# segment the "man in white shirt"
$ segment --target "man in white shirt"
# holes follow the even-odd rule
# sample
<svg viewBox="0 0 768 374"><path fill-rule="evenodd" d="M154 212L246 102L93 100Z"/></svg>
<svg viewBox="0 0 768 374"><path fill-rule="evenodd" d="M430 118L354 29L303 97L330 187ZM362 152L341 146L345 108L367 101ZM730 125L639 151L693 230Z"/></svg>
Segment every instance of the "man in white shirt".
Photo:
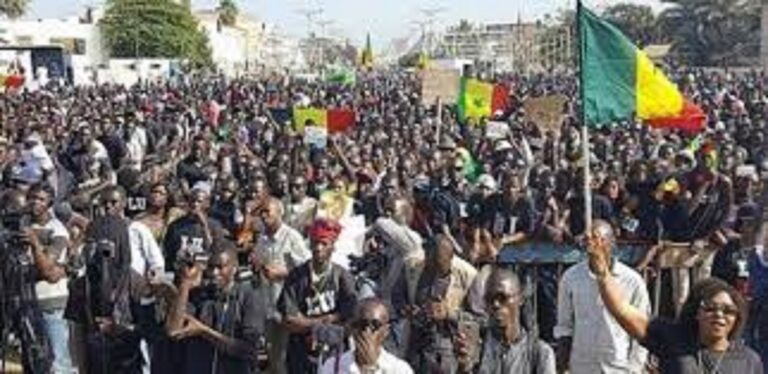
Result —
<svg viewBox="0 0 768 374"><path fill-rule="evenodd" d="M559 290L558 305L558 322L554 332L555 336L558 340L558 365L561 372L567 367L572 374L612 373L642 373L647 359L647 351L636 341L630 337L605 308L588 261L583 261L567 270L562 278ZM611 271L616 281L622 285L625 294L636 308L650 314L650 305L648 292L642 276L629 267L615 260ZM593 235L598 235L614 245L615 239L611 225L604 220L596 220L592 226Z"/></svg>
<svg viewBox="0 0 768 374"><path fill-rule="evenodd" d="M285 373L284 363L288 334L281 326L281 319L276 306L285 280L292 269L302 264L311 258L311 254L304 239L300 233L283 222L284 210L282 202L275 198L269 198L261 217L264 222L266 232L259 238L253 258L261 280L261 284L264 288L267 299L265 305L267 320L267 335L271 345L269 354L271 366L270 373Z"/></svg>
<svg viewBox="0 0 768 374"><path fill-rule="evenodd" d="M35 283L35 289L40 307L43 313L46 331L49 337L54 358L52 371L58 373L72 373L74 369L69 343L70 329L69 323L63 316L69 294L68 287L68 280L66 275L54 283L42 280ZM63 267L67 261L67 250L69 243L69 234L66 228L50 211L53 200L53 190L42 182L29 187L27 200L31 217L30 227L36 235L40 243L51 260Z"/></svg>
<svg viewBox="0 0 768 374"><path fill-rule="evenodd" d="M336 357L332 357L324 362L319 371L320 374L338 373L343 374L412 374L413 370L408 363L398 358L384 349L383 344L387 338L390 326L390 318L388 310L384 303L379 298L370 298L359 301L352 324L354 344L354 348Z"/></svg>

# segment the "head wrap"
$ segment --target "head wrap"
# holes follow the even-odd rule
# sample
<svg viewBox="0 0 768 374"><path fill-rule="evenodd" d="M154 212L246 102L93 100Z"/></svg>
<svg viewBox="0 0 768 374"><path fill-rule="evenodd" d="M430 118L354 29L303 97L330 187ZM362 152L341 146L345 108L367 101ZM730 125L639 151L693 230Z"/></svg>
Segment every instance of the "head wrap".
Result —
<svg viewBox="0 0 768 374"><path fill-rule="evenodd" d="M342 228L336 221L325 219L317 219L312 225L309 230L309 235L311 240L315 241L326 242L335 242L340 234L342 229Z"/></svg>

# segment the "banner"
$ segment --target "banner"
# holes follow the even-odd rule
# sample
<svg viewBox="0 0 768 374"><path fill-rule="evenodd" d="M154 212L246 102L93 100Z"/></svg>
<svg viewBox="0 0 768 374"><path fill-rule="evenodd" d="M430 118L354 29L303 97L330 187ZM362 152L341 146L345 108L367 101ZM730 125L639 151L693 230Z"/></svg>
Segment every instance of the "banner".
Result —
<svg viewBox="0 0 768 374"><path fill-rule="evenodd" d="M564 105L568 102L568 98L564 95L553 95L549 96L530 98L526 99L523 105L525 112L526 120L530 121L537 125L542 131L553 131L559 135L562 122Z"/></svg>
<svg viewBox="0 0 768 374"><path fill-rule="evenodd" d="M446 69L428 69L423 71L422 76L422 103L425 105L433 105L439 97L443 103L455 103L458 99L460 84L460 73L458 70Z"/></svg>

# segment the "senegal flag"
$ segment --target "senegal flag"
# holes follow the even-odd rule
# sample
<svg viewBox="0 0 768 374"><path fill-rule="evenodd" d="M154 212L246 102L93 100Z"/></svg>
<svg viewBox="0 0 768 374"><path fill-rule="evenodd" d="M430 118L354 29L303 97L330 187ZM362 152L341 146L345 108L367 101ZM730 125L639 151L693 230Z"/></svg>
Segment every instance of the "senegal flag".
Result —
<svg viewBox="0 0 768 374"><path fill-rule="evenodd" d="M310 123L314 126L318 126L326 128L329 134L343 132L353 127L356 121L356 116L354 111L349 109L331 109L309 108L294 108L293 113L295 129L299 132L303 132L304 127Z"/></svg>
<svg viewBox="0 0 768 374"><path fill-rule="evenodd" d="M508 89L503 85L487 83L473 78L462 78L458 103L458 108L459 116L462 121L472 118L478 120L483 117L487 118L491 118L496 111L505 111L509 103Z"/></svg>
<svg viewBox="0 0 768 374"><path fill-rule="evenodd" d="M599 124L637 117L652 127L673 128L692 132L701 130L706 118L701 108L686 100L677 88L651 60L614 26L598 17L579 3L579 21L581 40L581 82L583 86L583 98L586 122L590 124Z"/></svg>

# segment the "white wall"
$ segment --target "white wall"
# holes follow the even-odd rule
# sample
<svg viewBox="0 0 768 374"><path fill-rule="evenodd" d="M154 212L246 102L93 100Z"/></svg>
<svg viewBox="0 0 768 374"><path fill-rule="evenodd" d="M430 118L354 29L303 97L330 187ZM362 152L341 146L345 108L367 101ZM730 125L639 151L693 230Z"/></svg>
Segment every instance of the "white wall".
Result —
<svg viewBox="0 0 768 374"><path fill-rule="evenodd" d="M51 38L68 38L83 39L85 43L85 55L72 55L72 65L76 84L90 83L92 75L90 70L107 61L107 55L102 43L97 24L82 24L77 17L66 19L55 19L14 21L6 20L0 21L0 38L7 42L9 46L49 46L53 45Z"/></svg>

